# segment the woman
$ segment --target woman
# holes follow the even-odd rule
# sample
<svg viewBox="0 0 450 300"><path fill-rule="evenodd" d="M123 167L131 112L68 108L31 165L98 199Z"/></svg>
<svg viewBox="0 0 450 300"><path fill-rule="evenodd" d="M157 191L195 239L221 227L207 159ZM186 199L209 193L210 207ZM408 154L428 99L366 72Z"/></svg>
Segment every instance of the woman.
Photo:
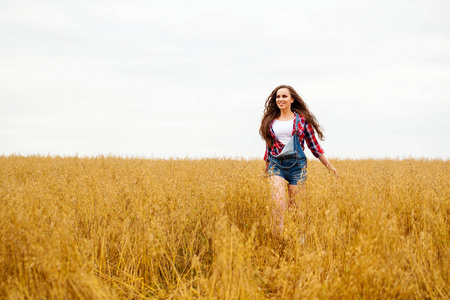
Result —
<svg viewBox="0 0 450 300"><path fill-rule="evenodd" d="M284 214L286 207L286 180L288 184L289 205L295 205L294 199L297 194L304 191L307 174L307 160L303 150L305 141L314 156L324 164L326 168L338 176L336 169L332 166L326 157L315 136L315 131L321 140L323 140L322 130L316 118L309 110L306 104L291 86L281 85L274 89L266 101L260 129L260 134L266 142L266 151L264 157L266 164L265 172L271 180L273 197L276 204L274 215L275 224L274 233L277 237L282 237ZM303 214L297 209L301 222ZM301 232L300 242L303 242L303 236Z"/></svg>

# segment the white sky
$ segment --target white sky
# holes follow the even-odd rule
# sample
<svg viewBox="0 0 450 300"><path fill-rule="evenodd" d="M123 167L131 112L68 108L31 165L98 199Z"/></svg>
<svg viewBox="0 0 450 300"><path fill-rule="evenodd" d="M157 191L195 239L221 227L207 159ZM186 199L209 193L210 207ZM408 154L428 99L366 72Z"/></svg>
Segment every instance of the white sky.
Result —
<svg viewBox="0 0 450 300"><path fill-rule="evenodd" d="M229 157L262 158L265 146L258 133L264 102L274 88L282 83L292 85L307 103L325 129L326 141L320 143L328 156L338 158L402 158L411 157L450 159L450 1L411 0L365 1L238 1L181 1L150 0L146 1L36 1L0 0L0 154L78 155L82 156L111 155L147 157Z"/></svg>

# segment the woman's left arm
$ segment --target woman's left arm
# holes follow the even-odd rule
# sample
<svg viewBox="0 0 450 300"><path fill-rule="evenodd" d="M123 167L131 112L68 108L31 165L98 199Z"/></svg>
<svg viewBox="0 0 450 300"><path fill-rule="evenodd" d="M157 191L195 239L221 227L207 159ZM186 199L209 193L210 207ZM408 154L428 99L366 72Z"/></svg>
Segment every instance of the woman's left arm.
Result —
<svg viewBox="0 0 450 300"><path fill-rule="evenodd" d="M331 164L324 153L324 151L320 146L315 136L314 131L314 130L310 124L305 120L304 135L305 133L305 140L307 144L309 149L311 150L312 154L322 162L328 170L333 172L338 179L340 177L339 176L336 170Z"/></svg>
<svg viewBox="0 0 450 300"><path fill-rule="evenodd" d="M328 160L325 154L323 152L323 154L318 157L318 158L325 166L329 171L333 172L336 177L339 178L338 172L337 171L331 164Z"/></svg>

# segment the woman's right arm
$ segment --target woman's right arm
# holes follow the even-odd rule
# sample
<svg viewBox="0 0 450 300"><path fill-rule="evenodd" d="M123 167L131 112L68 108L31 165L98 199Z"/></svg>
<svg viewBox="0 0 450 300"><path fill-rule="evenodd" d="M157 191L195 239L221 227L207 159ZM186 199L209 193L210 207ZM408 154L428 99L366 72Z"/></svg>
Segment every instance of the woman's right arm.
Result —
<svg viewBox="0 0 450 300"><path fill-rule="evenodd" d="M268 157L269 153L267 145L266 144L266 148L264 156L265 164L265 169L263 174L266 174L268 172L269 162Z"/></svg>

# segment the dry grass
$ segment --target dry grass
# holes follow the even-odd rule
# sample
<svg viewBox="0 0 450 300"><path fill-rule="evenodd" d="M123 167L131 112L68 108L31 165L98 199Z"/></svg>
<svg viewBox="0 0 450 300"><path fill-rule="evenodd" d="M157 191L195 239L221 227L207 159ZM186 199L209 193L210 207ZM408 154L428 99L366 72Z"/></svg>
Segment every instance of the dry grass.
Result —
<svg viewBox="0 0 450 300"><path fill-rule="evenodd" d="M2 156L0 160L0 298L17 299L43 298L74 299L206 298L235 299L271 298L276 299L317 298L335 299L348 298L380 299L397 298L450 298L450 162L418 160L342 160L333 162L342 175L338 182L316 161L309 161L307 195L302 204L306 225L306 245L299 246L297 234L300 225L291 212L286 213L284 243L271 237L271 212L273 208L268 183L258 177L263 167L263 161L227 160L163 160L129 159L111 157L81 158Z"/></svg>

